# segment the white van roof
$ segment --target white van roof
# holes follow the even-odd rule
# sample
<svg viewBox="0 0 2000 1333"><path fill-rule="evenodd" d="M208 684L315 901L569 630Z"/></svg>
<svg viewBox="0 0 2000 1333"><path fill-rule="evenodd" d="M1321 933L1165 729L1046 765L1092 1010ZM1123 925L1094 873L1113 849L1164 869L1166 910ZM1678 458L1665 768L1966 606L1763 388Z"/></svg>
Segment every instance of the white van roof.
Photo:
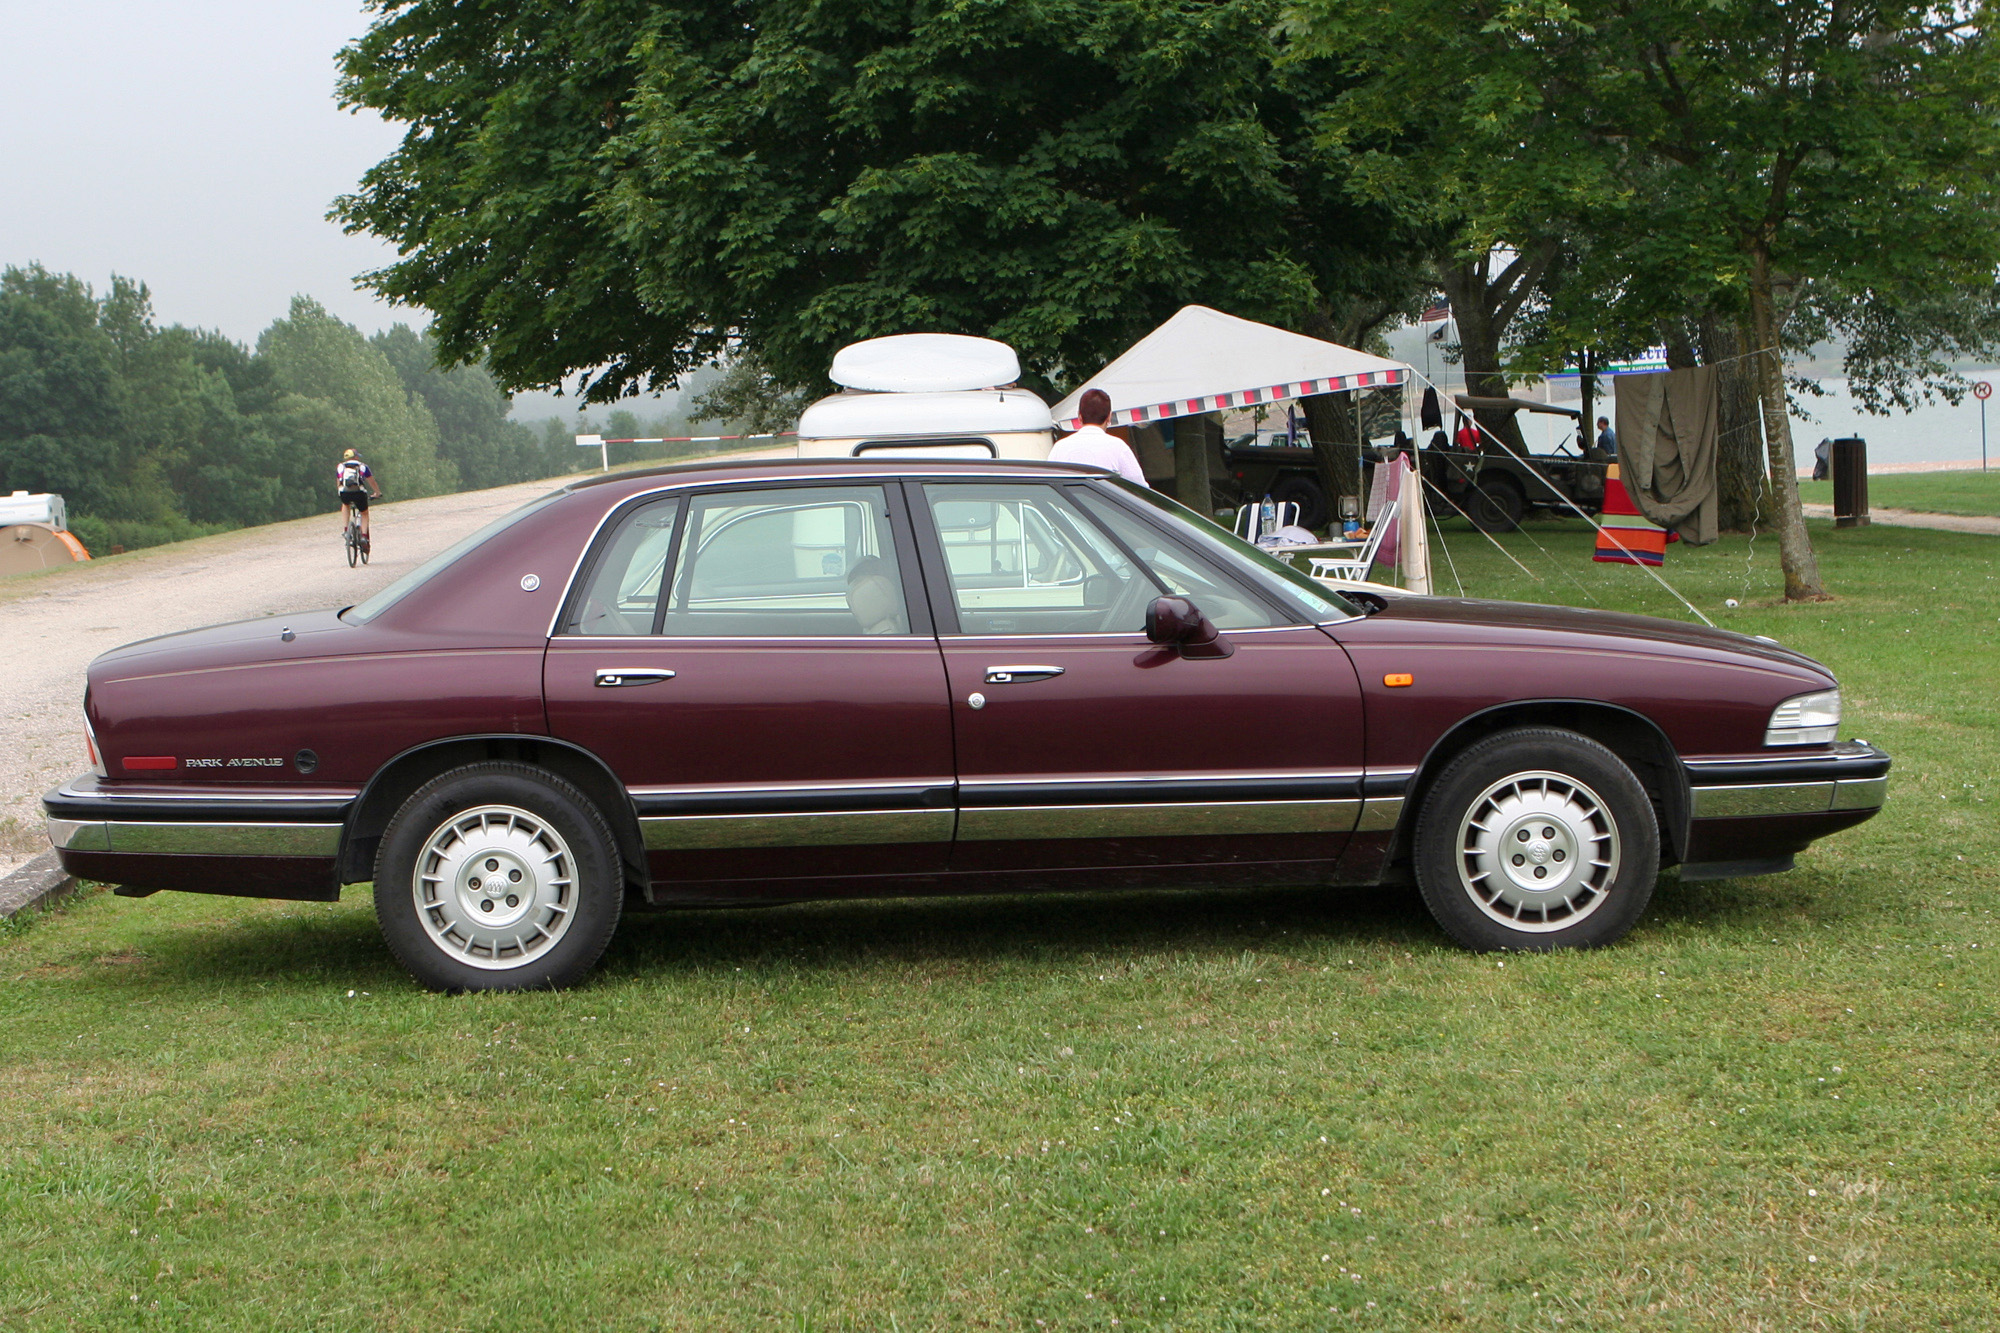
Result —
<svg viewBox="0 0 2000 1333"><path fill-rule="evenodd" d="M908 393L987 389L1015 383L1020 377L1019 359L1009 345L991 339L947 334L910 334L881 337L849 345L835 353L829 378L844 387L868 391Z"/></svg>
<svg viewBox="0 0 2000 1333"><path fill-rule="evenodd" d="M841 393L819 400L804 411L797 426L800 439L851 439L975 436L1022 432L1051 432L1055 427L1047 404L1035 395L1020 389L978 391Z"/></svg>

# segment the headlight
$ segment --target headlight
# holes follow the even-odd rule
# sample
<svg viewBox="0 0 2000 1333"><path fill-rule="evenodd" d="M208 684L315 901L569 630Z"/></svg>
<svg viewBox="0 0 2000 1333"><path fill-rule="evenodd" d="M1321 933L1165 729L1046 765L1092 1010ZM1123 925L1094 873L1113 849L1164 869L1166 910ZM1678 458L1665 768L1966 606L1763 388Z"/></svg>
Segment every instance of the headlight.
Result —
<svg viewBox="0 0 2000 1333"><path fill-rule="evenodd" d="M1798 696L1784 701L1773 712L1769 720L1764 743L1768 746L1832 743L1836 738L1841 714L1840 692L1836 689Z"/></svg>

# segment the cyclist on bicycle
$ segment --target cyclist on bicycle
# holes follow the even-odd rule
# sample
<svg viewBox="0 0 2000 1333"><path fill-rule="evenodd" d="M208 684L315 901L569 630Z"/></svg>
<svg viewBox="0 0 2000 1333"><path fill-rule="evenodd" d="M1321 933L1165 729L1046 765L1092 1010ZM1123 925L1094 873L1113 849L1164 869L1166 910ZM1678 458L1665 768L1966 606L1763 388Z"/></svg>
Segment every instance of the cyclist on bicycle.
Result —
<svg viewBox="0 0 2000 1333"><path fill-rule="evenodd" d="M358 512L361 540L364 547L369 543L370 522L368 512L370 499L381 497L380 488L367 464L358 457L355 450L349 448L343 452L342 460L336 467L337 495L341 508L343 531L348 522L350 506Z"/></svg>

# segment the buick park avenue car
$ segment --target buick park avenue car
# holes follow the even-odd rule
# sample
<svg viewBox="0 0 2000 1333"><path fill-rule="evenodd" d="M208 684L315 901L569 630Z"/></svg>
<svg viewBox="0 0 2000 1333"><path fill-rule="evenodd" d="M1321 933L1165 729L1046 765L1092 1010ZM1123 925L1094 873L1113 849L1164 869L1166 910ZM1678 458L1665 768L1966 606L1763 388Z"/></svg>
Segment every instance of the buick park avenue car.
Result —
<svg viewBox="0 0 2000 1333"><path fill-rule="evenodd" d="M1839 690L1824 667L1769 640L1602 611L1333 591L1262 554L1158 495L1063 464L877 458L699 464L581 482L520 508L356 606L173 634L107 652L90 667L84 707L95 768L44 798L65 868L138 897L163 889L332 902L343 884L369 881L389 948L424 985L449 990L565 985L590 971L626 910L851 896L1218 885L1415 885L1445 933L1469 948L1535 950L1611 943L1640 918L1663 864L1691 879L1776 872L1813 840L1868 819L1884 801L1888 756L1838 738Z"/></svg>

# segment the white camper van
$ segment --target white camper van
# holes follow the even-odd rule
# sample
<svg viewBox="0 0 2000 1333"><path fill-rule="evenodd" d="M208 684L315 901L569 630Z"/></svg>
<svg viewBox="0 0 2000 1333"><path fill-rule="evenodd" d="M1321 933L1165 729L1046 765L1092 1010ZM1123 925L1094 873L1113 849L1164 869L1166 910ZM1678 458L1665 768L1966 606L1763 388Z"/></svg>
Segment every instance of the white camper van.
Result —
<svg viewBox="0 0 2000 1333"><path fill-rule="evenodd" d="M881 456L1046 459L1057 432L1047 403L1015 385L1020 373L1018 357L1008 345L991 339L945 334L910 334L877 338L845 347L835 355L829 376L844 389L809 406L799 418L797 451L801 457Z"/></svg>

